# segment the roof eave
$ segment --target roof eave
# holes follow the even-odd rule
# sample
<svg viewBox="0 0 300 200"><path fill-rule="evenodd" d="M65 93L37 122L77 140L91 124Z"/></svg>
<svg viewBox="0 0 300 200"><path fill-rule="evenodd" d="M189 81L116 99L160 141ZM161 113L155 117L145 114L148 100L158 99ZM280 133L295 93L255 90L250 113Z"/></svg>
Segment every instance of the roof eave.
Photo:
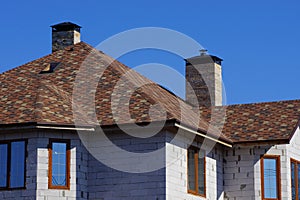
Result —
<svg viewBox="0 0 300 200"><path fill-rule="evenodd" d="M292 139L298 128L299 126L300 128L300 119L299 119L291 134L290 133L289 141Z"/></svg>
<svg viewBox="0 0 300 200"><path fill-rule="evenodd" d="M256 144L258 145L267 144L265 145L269 144L273 144L271 145L278 144L289 144L290 140L288 139L284 139L285 138L281 139L276 139L272 140L272 139L261 140L245 141L236 141L235 140L234 145L240 146L238 145L246 146L251 145L251 146Z"/></svg>

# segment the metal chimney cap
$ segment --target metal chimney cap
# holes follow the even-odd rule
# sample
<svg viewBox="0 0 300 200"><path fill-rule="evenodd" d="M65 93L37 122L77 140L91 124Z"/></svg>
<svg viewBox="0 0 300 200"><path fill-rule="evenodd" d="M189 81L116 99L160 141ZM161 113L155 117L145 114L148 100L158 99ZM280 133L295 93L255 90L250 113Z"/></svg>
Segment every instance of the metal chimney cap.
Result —
<svg viewBox="0 0 300 200"><path fill-rule="evenodd" d="M207 52L209 51L206 49L201 49L200 52L200 56L208 55Z"/></svg>
<svg viewBox="0 0 300 200"><path fill-rule="evenodd" d="M50 26L51 28L52 26L52 30L57 32L62 31L66 31L75 30L79 32L80 32L80 30L81 26L78 25L71 22L65 22L57 24Z"/></svg>

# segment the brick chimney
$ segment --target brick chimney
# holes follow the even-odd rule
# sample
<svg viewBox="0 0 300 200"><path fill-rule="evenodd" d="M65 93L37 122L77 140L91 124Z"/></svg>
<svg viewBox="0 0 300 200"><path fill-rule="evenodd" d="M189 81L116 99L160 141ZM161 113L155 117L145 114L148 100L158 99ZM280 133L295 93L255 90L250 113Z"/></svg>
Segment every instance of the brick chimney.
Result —
<svg viewBox="0 0 300 200"><path fill-rule="evenodd" d="M64 49L64 48L68 46L73 45L80 42L80 26L70 22L64 22L52 26L52 52L53 52Z"/></svg>
<svg viewBox="0 0 300 200"><path fill-rule="evenodd" d="M192 57L185 60L186 62L186 101L196 106L196 105L209 107L212 106L222 106L222 70L221 65L222 59L212 55L208 55L206 50L201 50L199 56ZM187 84L189 83L191 87Z"/></svg>

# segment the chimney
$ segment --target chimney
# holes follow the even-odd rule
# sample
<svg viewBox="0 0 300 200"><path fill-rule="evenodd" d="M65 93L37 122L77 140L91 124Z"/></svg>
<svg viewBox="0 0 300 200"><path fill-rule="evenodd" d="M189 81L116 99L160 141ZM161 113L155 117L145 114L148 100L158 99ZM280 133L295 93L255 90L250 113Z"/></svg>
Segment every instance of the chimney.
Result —
<svg viewBox="0 0 300 200"><path fill-rule="evenodd" d="M213 106L222 106L222 70L221 65L222 59L215 56L209 55L207 54L207 50L202 49L204 50L200 50L200 54L201 55L186 59L186 101L190 103L195 106L199 105L200 106L204 106L208 107Z"/></svg>
<svg viewBox="0 0 300 200"><path fill-rule="evenodd" d="M69 22L64 22L52 26L52 52L53 52L64 49L65 47L76 44L80 42L80 29L81 27L73 23Z"/></svg>

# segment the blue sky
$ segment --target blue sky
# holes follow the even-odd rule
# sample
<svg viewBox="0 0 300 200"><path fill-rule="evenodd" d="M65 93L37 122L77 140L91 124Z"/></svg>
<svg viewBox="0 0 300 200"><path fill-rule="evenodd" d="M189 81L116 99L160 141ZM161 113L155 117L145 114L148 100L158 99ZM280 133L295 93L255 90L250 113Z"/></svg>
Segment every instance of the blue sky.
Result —
<svg viewBox="0 0 300 200"><path fill-rule="evenodd" d="M48 54L51 50L51 34L49 26L62 21L72 21L82 26L82 40L94 46L113 35L132 28L149 27L162 27L172 29L185 34L194 39L207 49L211 54L216 55L224 59L223 66L223 75L228 104L244 103L293 99L300 99L300 94L298 90L299 83L300 65L298 60L300 52L300 11L300 1L296 0L282 1L276 0L254 1L204 1L200 0L180 1L159 0L145 1L138 0L122 1L111 0L107 1L90 0L84 1L70 0L62 1L55 0L49 1L11 1L1 1L0 12L0 41L1 45L0 52L0 72L2 72ZM151 62L161 63L172 67L180 73L184 73L184 63L182 59L164 52L146 50L131 53L120 58L126 64L132 67Z"/></svg>

